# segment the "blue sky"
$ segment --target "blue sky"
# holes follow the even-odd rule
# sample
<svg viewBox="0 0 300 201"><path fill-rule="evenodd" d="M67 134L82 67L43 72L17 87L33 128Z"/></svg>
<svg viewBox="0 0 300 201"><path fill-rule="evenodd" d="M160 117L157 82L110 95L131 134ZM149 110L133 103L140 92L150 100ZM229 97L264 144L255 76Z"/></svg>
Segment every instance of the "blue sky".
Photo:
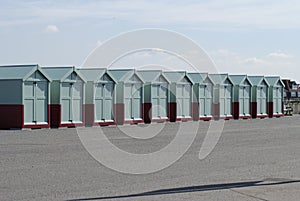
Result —
<svg viewBox="0 0 300 201"><path fill-rule="evenodd" d="M183 1L130 0L126 1L110 0L62 0L58 1L54 0L0 0L1 5L0 10L0 64L37 63L41 65L81 65L89 53L98 45L110 38L121 33L136 29L151 28L161 28L171 30L182 34L193 40L206 50L217 66L219 72L227 72L235 74L253 74L280 75L284 78L289 78L300 81L299 59L300 45L300 2L295 0L287 0L283 1L275 0L227 0L195 1L191 0Z"/></svg>

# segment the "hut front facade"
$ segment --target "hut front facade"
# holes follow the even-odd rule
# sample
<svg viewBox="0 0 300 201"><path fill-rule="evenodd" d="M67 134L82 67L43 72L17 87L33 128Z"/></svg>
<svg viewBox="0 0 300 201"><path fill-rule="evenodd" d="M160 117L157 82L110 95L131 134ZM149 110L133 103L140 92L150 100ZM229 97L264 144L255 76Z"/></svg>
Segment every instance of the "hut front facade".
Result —
<svg viewBox="0 0 300 201"><path fill-rule="evenodd" d="M177 121L183 121L192 120L192 110L193 112L192 103L192 97L193 91L192 87L194 83L193 82L186 72L164 72L165 77L170 81L170 92L169 109L169 113L170 121L174 122Z"/></svg>
<svg viewBox="0 0 300 201"><path fill-rule="evenodd" d="M284 84L280 78L281 77L275 76L268 76L270 77L265 77L268 82L270 85L269 89L268 104L268 114L270 118L275 117L280 117L284 115L283 108L283 96Z"/></svg>
<svg viewBox="0 0 300 201"><path fill-rule="evenodd" d="M135 124L144 122L143 103L144 99L143 98L143 89L144 81L137 71L132 69L113 69L108 71L113 78L117 82L116 91L116 122L118 125L127 124Z"/></svg>
<svg viewBox="0 0 300 201"><path fill-rule="evenodd" d="M87 81L85 91L85 126L94 126L98 125L102 126L113 125L115 124L115 88L116 82L113 78L105 68L81 68L77 70L84 76Z"/></svg>
<svg viewBox="0 0 300 201"><path fill-rule="evenodd" d="M67 127L84 126L84 117L85 111L83 94L84 96L84 89L85 81L82 76L77 70L74 66L67 66L63 67L41 67L49 76L52 80L50 87L51 102L50 106L51 118L51 127L55 128L62 127Z"/></svg>
<svg viewBox="0 0 300 201"><path fill-rule="evenodd" d="M208 75L215 84L214 91L214 92L213 115L215 119L221 118L222 119L228 120L233 118L232 106L233 88L233 83L228 74L210 74Z"/></svg>
<svg viewBox="0 0 300 201"><path fill-rule="evenodd" d="M142 71L138 71L145 83L143 88L144 94L144 104L143 102L144 119L145 123L158 122L162 122L169 121L168 111L169 111L168 107L169 93L169 87L170 81L166 78L162 72L163 71L153 71L146 70Z"/></svg>
<svg viewBox="0 0 300 201"><path fill-rule="evenodd" d="M252 89L252 93L251 110L251 114L252 118L264 118L268 117L267 105L268 99L267 101L268 96L269 84L265 78L263 77L265 76L248 76L249 79L253 85Z"/></svg>
<svg viewBox="0 0 300 201"><path fill-rule="evenodd" d="M233 98L232 111L234 119L240 119L238 118L246 119L251 118L250 106L251 100L251 92L252 84L251 82L246 75L229 75L229 76L233 83L234 84L233 88Z"/></svg>
<svg viewBox="0 0 300 201"><path fill-rule="evenodd" d="M13 66L0 66L0 94L1 92L0 101L0 128L20 128L18 129L27 128L49 128L49 113L50 115L49 106L49 84L51 80L41 68L37 65L17 65Z"/></svg>

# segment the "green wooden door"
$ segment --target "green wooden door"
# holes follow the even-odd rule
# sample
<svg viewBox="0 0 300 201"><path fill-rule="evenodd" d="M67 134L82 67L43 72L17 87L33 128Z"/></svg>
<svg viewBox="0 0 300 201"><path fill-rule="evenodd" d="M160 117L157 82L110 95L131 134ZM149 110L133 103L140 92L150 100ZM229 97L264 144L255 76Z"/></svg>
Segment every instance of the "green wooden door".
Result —
<svg viewBox="0 0 300 201"><path fill-rule="evenodd" d="M267 87L263 85L257 87L257 114L266 114L267 112L267 106L266 108L267 102Z"/></svg>
<svg viewBox="0 0 300 201"><path fill-rule="evenodd" d="M113 121L114 117L113 103L114 85L114 83L110 82L105 82L101 83L97 83L95 87L95 121L101 122L102 121Z"/></svg>
<svg viewBox="0 0 300 201"><path fill-rule="evenodd" d="M250 86L248 85L244 85L246 86L239 86L239 113L241 116L250 115Z"/></svg>
<svg viewBox="0 0 300 201"><path fill-rule="evenodd" d="M65 82L61 83L61 108L62 106L61 112L62 110L61 119L62 123L81 123L82 121L82 104L83 98L82 100L83 94L83 84L81 80L77 80L76 82Z"/></svg>
<svg viewBox="0 0 300 201"><path fill-rule="evenodd" d="M48 83L45 81L25 81L24 84L24 124L47 124L48 120Z"/></svg>
<svg viewBox="0 0 300 201"><path fill-rule="evenodd" d="M167 85L166 83L162 83L160 84L152 84L151 89L151 93L152 111L152 118L155 119L167 118L167 110L168 112L167 105L167 100L168 94Z"/></svg>
<svg viewBox="0 0 300 201"><path fill-rule="evenodd" d="M125 119L127 120L142 119L142 84L138 82L134 83L126 83L124 87L125 107Z"/></svg>
<svg viewBox="0 0 300 201"><path fill-rule="evenodd" d="M229 85L225 84L227 85L221 85L220 88L220 115L222 116L226 116L231 115L232 99L232 86L228 84Z"/></svg>
<svg viewBox="0 0 300 201"><path fill-rule="evenodd" d="M273 89L273 109L275 114L281 114L282 112L282 87L280 86L275 86Z"/></svg>
<svg viewBox="0 0 300 201"><path fill-rule="evenodd" d="M177 111L177 116L178 118L182 118L191 117L191 84L189 83L181 83L176 85L176 93Z"/></svg>
<svg viewBox="0 0 300 201"><path fill-rule="evenodd" d="M212 92L213 88L212 84L201 84L199 90L199 95L200 113L199 111L200 117L202 117L212 116Z"/></svg>

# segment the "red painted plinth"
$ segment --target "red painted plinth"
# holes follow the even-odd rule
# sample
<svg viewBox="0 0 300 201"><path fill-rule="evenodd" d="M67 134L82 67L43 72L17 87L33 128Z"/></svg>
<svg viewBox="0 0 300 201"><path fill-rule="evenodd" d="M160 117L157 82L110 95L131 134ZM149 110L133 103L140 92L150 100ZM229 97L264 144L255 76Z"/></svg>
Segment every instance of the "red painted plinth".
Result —
<svg viewBox="0 0 300 201"><path fill-rule="evenodd" d="M200 106L198 102L193 102L192 105L192 117L193 121L198 121L199 119L199 106Z"/></svg>
<svg viewBox="0 0 300 201"><path fill-rule="evenodd" d="M115 121L117 125L122 125L124 124L124 120L125 116L124 111L125 108L124 103L118 103L116 104L115 105Z"/></svg>
<svg viewBox="0 0 300 201"><path fill-rule="evenodd" d="M239 119L239 112L240 114L239 107L239 102L233 102L232 105L232 111L233 119Z"/></svg>
<svg viewBox="0 0 300 201"><path fill-rule="evenodd" d="M94 108L94 104L85 104L85 126L90 127L94 125L95 117Z"/></svg>
<svg viewBox="0 0 300 201"><path fill-rule="evenodd" d="M214 118L210 117L200 117L199 120L208 121L212 120Z"/></svg>
<svg viewBox="0 0 300 201"><path fill-rule="evenodd" d="M143 119L145 123L151 123L152 119L152 103L144 103L142 104L143 112Z"/></svg>
<svg viewBox="0 0 300 201"><path fill-rule="evenodd" d="M1 105L0 106L0 127L1 129L18 128L20 129L23 128L24 120L24 106L22 105L7 104L3 104Z"/></svg>
<svg viewBox="0 0 300 201"><path fill-rule="evenodd" d="M60 127L61 119L61 105L59 104L51 104L50 107L50 124L51 128L56 128Z"/></svg>
<svg viewBox="0 0 300 201"><path fill-rule="evenodd" d="M273 102L268 102L267 105L267 113L269 118L272 118L273 116Z"/></svg>
<svg viewBox="0 0 300 201"><path fill-rule="evenodd" d="M176 122L177 112L177 106L176 102L170 102L172 103L168 103L168 107L169 115L170 122Z"/></svg>
<svg viewBox="0 0 300 201"><path fill-rule="evenodd" d="M250 114L253 119L257 118L257 102L251 102L250 105Z"/></svg>
<svg viewBox="0 0 300 201"><path fill-rule="evenodd" d="M212 108L212 113L214 120L219 120L220 118L220 103L213 103Z"/></svg>
<svg viewBox="0 0 300 201"><path fill-rule="evenodd" d="M278 118L283 117L285 115L283 114L279 114L275 113L274 112L273 117Z"/></svg>

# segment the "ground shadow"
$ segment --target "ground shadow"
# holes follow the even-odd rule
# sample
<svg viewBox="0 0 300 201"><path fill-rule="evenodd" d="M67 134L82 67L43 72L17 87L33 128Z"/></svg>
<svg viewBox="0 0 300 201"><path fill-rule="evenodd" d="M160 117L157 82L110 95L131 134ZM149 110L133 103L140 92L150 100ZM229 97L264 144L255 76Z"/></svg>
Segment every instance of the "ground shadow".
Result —
<svg viewBox="0 0 300 201"><path fill-rule="evenodd" d="M256 181L241 182L233 183L226 183L218 184L204 185L194 186L175 188L163 189L134 194L122 195L114 196L100 197L86 198L67 200L68 201L88 201L97 200L114 199L127 198L140 197L158 195L172 194L187 193L192 192L209 191L220 190L234 188L252 187L267 186L279 185L293 183L300 183L300 180L286 180L282 181L262 180L258 180ZM267 183L264 182L269 182Z"/></svg>

